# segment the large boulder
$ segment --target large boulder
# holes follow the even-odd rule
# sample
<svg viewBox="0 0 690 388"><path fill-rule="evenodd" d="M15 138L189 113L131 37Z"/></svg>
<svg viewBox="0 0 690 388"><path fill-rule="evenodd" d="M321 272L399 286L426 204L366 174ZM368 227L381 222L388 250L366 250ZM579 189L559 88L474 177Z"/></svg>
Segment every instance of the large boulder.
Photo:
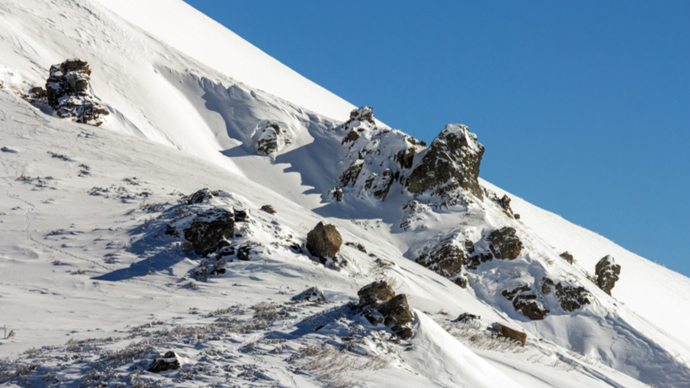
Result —
<svg viewBox="0 0 690 388"><path fill-rule="evenodd" d="M314 229L308 233L306 247L311 254L319 258L323 264L327 259L335 257L339 252L343 242L342 237L334 225L319 222Z"/></svg>
<svg viewBox="0 0 690 388"><path fill-rule="evenodd" d="M615 263L615 259L611 256L607 255L596 264L595 271L597 279L597 283L598 287L610 295L612 290L619 279L621 268L621 266Z"/></svg>
<svg viewBox="0 0 690 388"><path fill-rule="evenodd" d="M480 163L484 152L484 146L477 142L477 136L469 131L466 126L457 124L449 124L445 128L424 152L421 161L414 169L406 181L406 187L413 194L429 193L443 198L448 197L450 193L461 188L468 191L481 200L483 199L483 193L478 181Z"/></svg>
<svg viewBox="0 0 690 388"><path fill-rule="evenodd" d="M501 229L493 231L487 238L490 243L490 249L495 258L500 259L514 260L519 256L523 248L523 244L517 235L515 228L505 227Z"/></svg>
<svg viewBox="0 0 690 388"><path fill-rule="evenodd" d="M46 84L46 91L48 103L60 118L69 118L76 122L96 126L100 126L103 122L102 116L110 113L101 105L89 91L89 86L91 71L87 62L76 59L70 59L58 65L51 66L50 75Z"/></svg>
<svg viewBox="0 0 690 388"><path fill-rule="evenodd" d="M233 237L235 223L233 211L217 207L198 214L193 220L189 228L183 230L184 234L185 240L191 244L197 254L202 255L206 255L220 248L224 245L227 245L226 241Z"/></svg>

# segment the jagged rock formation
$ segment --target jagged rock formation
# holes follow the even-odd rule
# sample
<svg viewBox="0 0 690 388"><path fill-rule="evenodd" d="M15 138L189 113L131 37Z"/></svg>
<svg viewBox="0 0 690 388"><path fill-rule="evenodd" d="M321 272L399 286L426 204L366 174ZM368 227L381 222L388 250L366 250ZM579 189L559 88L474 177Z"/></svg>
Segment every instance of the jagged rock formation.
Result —
<svg viewBox="0 0 690 388"><path fill-rule="evenodd" d="M453 201L457 199L455 194L459 188L469 191L482 201L483 193L478 181L479 167L484 151L484 146L477 142L477 136L469 131L465 125L449 124L431 144L429 148L423 152L421 162L413 170L406 182L406 187L411 193L418 194L426 193Z"/></svg>
<svg viewBox="0 0 690 388"><path fill-rule="evenodd" d="M363 314L371 324L378 325L382 323L388 327L402 339L407 339L414 334L409 324L414 320L414 316L408 304L406 295L402 294L396 295L391 286L386 281L380 281L369 284L358 291L360 299L359 306Z"/></svg>
<svg viewBox="0 0 690 388"><path fill-rule="evenodd" d="M527 317L533 320L543 320L550 311L542 306L541 302L537 301L537 296L526 283L511 290L506 290L502 291L502 295L507 299L511 301L516 311L520 312Z"/></svg>
<svg viewBox="0 0 690 388"><path fill-rule="evenodd" d="M524 347L526 343L527 338L527 334L510 328L506 326L499 323L495 323L493 328L496 333L501 337L508 338L516 341Z"/></svg>
<svg viewBox="0 0 690 388"><path fill-rule="evenodd" d="M180 363L177 354L173 351L168 351L161 357L155 359L149 367L147 371L154 373L158 373L170 370L180 369Z"/></svg>
<svg viewBox="0 0 690 388"><path fill-rule="evenodd" d="M311 254L319 258L323 264L326 262L328 258L332 258L337 255L343 242L342 237L334 225L326 224L319 222L314 229L308 233L306 247Z"/></svg>
<svg viewBox="0 0 690 388"><path fill-rule="evenodd" d="M207 188L204 188L192 194L181 199L188 204L199 204L210 199L219 194L219 191L212 191Z"/></svg>
<svg viewBox="0 0 690 388"><path fill-rule="evenodd" d="M516 234L516 229L509 227L505 227L501 229L493 231L487 238L490 243L490 250L495 258L500 259L514 260L519 256L523 248L523 244Z"/></svg>
<svg viewBox="0 0 690 388"><path fill-rule="evenodd" d="M51 66L50 75L46 84L46 92L48 103L60 118L69 118L76 122L96 126L100 126L103 122L102 116L109 114L108 110L101 105L89 91L89 84L91 71L87 62L76 59L70 59L58 65Z"/></svg>
<svg viewBox="0 0 690 388"><path fill-rule="evenodd" d="M281 128L279 123L273 121L269 121L258 127L253 136L256 146L256 151L261 154L268 156L280 151L293 142L292 141L289 134L285 129Z"/></svg>
<svg viewBox="0 0 690 388"><path fill-rule="evenodd" d="M216 207L198 214L192 222L190 227L184 230L184 235L185 239L194 249L197 254L202 255L206 255L228 244L226 240L233 237L235 223L234 216L234 212L226 209Z"/></svg>
<svg viewBox="0 0 690 388"><path fill-rule="evenodd" d="M596 264L595 271L597 279L597 283L598 287L610 295L612 290L619 279L621 268L621 266L615 263L615 259L611 256L607 255Z"/></svg>

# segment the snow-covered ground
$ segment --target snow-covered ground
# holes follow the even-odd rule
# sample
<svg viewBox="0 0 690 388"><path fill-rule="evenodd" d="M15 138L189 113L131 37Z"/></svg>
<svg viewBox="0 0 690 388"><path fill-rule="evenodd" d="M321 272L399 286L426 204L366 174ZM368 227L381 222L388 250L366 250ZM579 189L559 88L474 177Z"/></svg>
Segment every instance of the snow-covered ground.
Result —
<svg viewBox="0 0 690 388"><path fill-rule="evenodd" d="M372 194L387 170L394 169L395 148L409 140L377 121L360 127L359 141L345 140L352 128L338 126L351 115L352 105L307 80L179 0L51 0L9 0L0 4L0 193L0 323L16 334L0 344L0 386L61 386L198 385L235 386L468 386L581 387L690 386L690 337L683 329L690 280L629 252L602 237L536 207L484 181L485 200L439 206L421 204L409 211L412 197L399 182L388 183L384 201ZM101 128L77 124L42 111L20 97L32 87L45 84L49 67L74 56L87 61L91 68L91 91L110 112ZM209 277L213 264L190 250L181 234L194 215L212 208L249 212L233 244L247 248L248 261L233 258ZM467 289L414 262L442 242L471 243L477 253L488 252L488 234L504 227L514 228L524 247L515 260L490 260L462 273ZM353 308L360 287L382 278L395 285L395 292L406 295L414 312L413 337L401 341L386 327L372 325ZM346 243L336 263L323 264L304 249L307 233L320 221L336 225ZM504 293L527 284L548 314L543 320L531 320L517 310ZM611 297L590 281L596 263L609 254L623 267ZM358 154L366 153L364 173L375 183L357 182L346 188L343 202L336 201L331 193ZM587 302L569 312L554 292L538 292L547 278L586 297ZM280 128L281 147L267 156L257 152L256 142L269 122ZM159 374L144 372L156 355L177 351L182 368ZM486 328L496 322L528 333L525 347L495 336ZM326 302L292 301L292 297L313 286L323 291ZM213 198L197 205L180 199L203 188L219 191ZM516 219L494 202L505 194L509 195ZM468 324L454 321L463 312L482 317ZM576 260L572 265L559 256L567 250ZM259 210L264 204L273 206L275 214Z"/></svg>

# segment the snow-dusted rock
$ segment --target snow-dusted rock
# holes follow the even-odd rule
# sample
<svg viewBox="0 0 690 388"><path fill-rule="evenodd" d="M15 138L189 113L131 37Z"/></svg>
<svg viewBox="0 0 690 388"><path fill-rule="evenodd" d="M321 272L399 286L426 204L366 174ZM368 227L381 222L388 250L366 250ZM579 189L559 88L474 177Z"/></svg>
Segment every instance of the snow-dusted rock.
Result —
<svg viewBox="0 0 690 388"><path fill-rule="evenodd" d="M292 143L292 140L289 133L286 129L281 127L280 123L273 121L266 121L268 122L263 122L258 125L253 136L255 143L255 148L258 153L264 155L269 156L281 151L288 145Z"/></svg>
<svg viewBox="0 0 690 388"><path fill-rule="evenodd" d="M533 320L541 320L545 318L550 311L544 308L542 303L536 299L538 299L537 295L527 284L523 284L511 290L505 290L501 293L505 298L511 301L516 311L520 312L527 317Z"/></svg>
<svg viewBox="0 0 690 388"><path fill-rule="evenodd" d="M224 241L233 237L234 228L235 224L233 212L223 208L215 207L198 214L191 223L190 227L184 230L184 234L185 240L191 244L197 254L201 255L205 255L214 251L221 247Z"/></svg>
<svg viewBox="0 0 690 388"><path fill-rule="evenodd" d="M177 354L173 351L168 351L161 357L155 359L149 367L147 371L154 373L158 373L170 370L180 369L180 362Z"/></svg>
<svg viewBox="0 0 690 388"><path fill-rule="evenodd" d="M326 301L324 294L316 287L310 287L304 291L299 294L292 297L291 300L294 301L303 301L318 302L322 302Z"/></svg>
<svg viewBox="0 0 690 388"><path fill-rule="evenodd" d="M596 265L595 271L597 279L597 283L598 287L610 295L612 290L619 279L621 269L620 265L616 264L615 260L612 256L608 255L599 261Z"/></svg>
<svg viewBox="0 0 690 388"><path fill-rule="evenodd" d="M519 256L523 248L523 244L517 235L515 229L510 227L505 227L501 229L493 231L487 238L490 243L490 250L495 258L500 259L514 260Z"/></svg>
<svg viewBox="0 0 690 388"><path fill-rule="evenodd" d="M469 131L466 126L457 124L448 124L431 144L428 149L423 152L421 161L416 165L406 181L406 187L411 193L418 194L427 193L448 200L452 203L459 201L457 189L467 190L482 201L483 193L478 181L480 163L484 152L484 146L477 142L477 136Z"/></svg>
<svg viewBox="0 0 690 388"><path fill-rule="evenodd" d="M91 70L87 62L76 59L70 59L58 65L53 65L50 69L50 75L46 84L46 93L49 105L53 108L58 116L62 118L69 118L76 122L96 126L100 126L103 122L102 117L110 112L102 106L89 91Z"/></svg>
<svg viewBox="0 0 690 388"><path fill-rule="evenodd" d="M365 286L361 288L358 292L358 296L360 300L360 304L363 305L390 300L395 296L395 292L391 286L385 281L376 281Z"/></svg>

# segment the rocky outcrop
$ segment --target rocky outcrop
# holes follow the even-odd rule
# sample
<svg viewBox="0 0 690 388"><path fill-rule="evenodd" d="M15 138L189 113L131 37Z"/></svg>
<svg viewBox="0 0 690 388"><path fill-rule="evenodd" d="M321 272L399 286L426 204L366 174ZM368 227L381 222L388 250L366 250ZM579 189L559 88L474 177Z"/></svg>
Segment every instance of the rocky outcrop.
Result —
<svg viewBox="0 0 690 388"><path fill-rule="evenodd" d="M521 346L525 346L527 338L527 334L510 328L506 326L496 322L493 326L494 331L496 332L499 337L508 338L518 342Z"/></svg>
<svg viewBox="0 0 690 388"><path fill-rule="evenodd" d="M562 253L559 256L568 262L569 264L573 264L574 263L574 259L573 255L566 251Z"/></svg>
<svg viewBox="0 0 690 388"><path fill-rule="evenodd" d="M165 371L179 369L181 365L177 354L173 351L168 351L161 357L156 358L149 367L147 371L154 373L160 373Z"/></svg>
<svg viewBox="0 0 690 388"><path fill-rule="evenodd" d="M607 255L598 262L595 269L597 283L598 287L610 295L612 290L619 279L621 269L621 265L616 264L613 256Z"/></svg>
<svg viewBox="0 0 690 388"><path fill-rule="evenodd" d="M490 249L494 257L498 259L513 260L519 256L523 248L523 244L517 235L515 228L505 227L501 229L493 231L487 238L490 243Z"/></svg>
<svg viewBox="0 0 690 388"><path fill-rule="evenodd" d="M458 285L463 288L467 288L467 279L464 273L464 269L471 261L466 249L472 248L472 243L463 239L461 235L452 234L443 239L436 245L422 250L415 260L419 264L424 266L456 283Z"/></svg>
<svg viewBox="0 0 690 388"><path fill-rule="evenodd" d="M456 320L457 322L466 323L470 323L475 321L479 321L481 320L481 316L473 315L475 314L465 313L461 313Z"/></svg>
<svg viewBox="0 0 690 388"><path fill-rule="evenodd" d="M545 318L550 311L542 306L541 302L537 301L537 295L532 291L528 285L524 284L510 290L506 290L502 291L502 295L507 299L511 301L516 311L520 312L527 317L533 320L541 320Z"/></svg>
<svg viewBox="0 0 690 388"><path fill-rule="evenodd" d="M382 323L403 339L409 338L413 335L413 331L410 325L414 319L414 315L410 309L406 295L402 294L396 295L391 286L386 281L377 281L366 286L359 290L358 294L360 301L358 306L367 320L373 325L378 325Z"/></svg>
<svg viewBox="0 0 690 388"><path fill-rule="evenodd" d="M69 118L76 122L96 126L100 126L103 122L102 116L109 114L108 110L101 105L89 91L89 86L91 71L87 62L76 59L71 59L50 68L50 75L46 84L46 92L48 103L60 118Z"/></svg>
<svg viewBox="0 0 690 388"><path fill-rule="evenodd" d="M571 312L581 308L583 306L591 303L589 298L591 294L582 286L573 286L563 283L559 283L555 285L556 290L555 295L563 310L567 312Z"/></svg>
<svg viewBox="0 0 690 388"><path fill-rule="evenodd" d="M311 254L319 258L323 264L327 259L335 257L339 252L343 242L342 237L334 225L326 224L319 222L314 229L308 233L306 247Z"/></svg>
<svg viewBox="0 0 690 388"><path fill-rule="evenodd" d="M293 301L300 301L321 302L325 302L326 299L323 293L316 287L311 287L297 295L294 296L290 299Z"/></svg>
<svg viewBox="0 0 690 388"><path fill-rule="evenodd" d="M276 122L272 121L268 121L260 125L256 130L253 136L256 150L259 154L269 156L284 149L288 145L292 143L289 133Z"/></svg>
<svg viewBox="0 0 690 388"><path fill-rule="evenodd" d="M184 230L184 238L194 249L197 254L202 255L206 255L228 244L226 240L233 237L235 223L234 216L234 212L221 208L212 208L197 215L193 220L190 227Z"/></svg>
<svg viewBox="0 0 690 388"><path fill-rule="evenodd" d="M477 142L477 136L469 131L465 125L451 124L446 127L424 152L421 161L413 170L406 181L405 186L412 194L419 194L426 193L450 200L458 189L467 190L482 201L483 193L478 181L480 163L484 152L484 146Z"/></svg>

